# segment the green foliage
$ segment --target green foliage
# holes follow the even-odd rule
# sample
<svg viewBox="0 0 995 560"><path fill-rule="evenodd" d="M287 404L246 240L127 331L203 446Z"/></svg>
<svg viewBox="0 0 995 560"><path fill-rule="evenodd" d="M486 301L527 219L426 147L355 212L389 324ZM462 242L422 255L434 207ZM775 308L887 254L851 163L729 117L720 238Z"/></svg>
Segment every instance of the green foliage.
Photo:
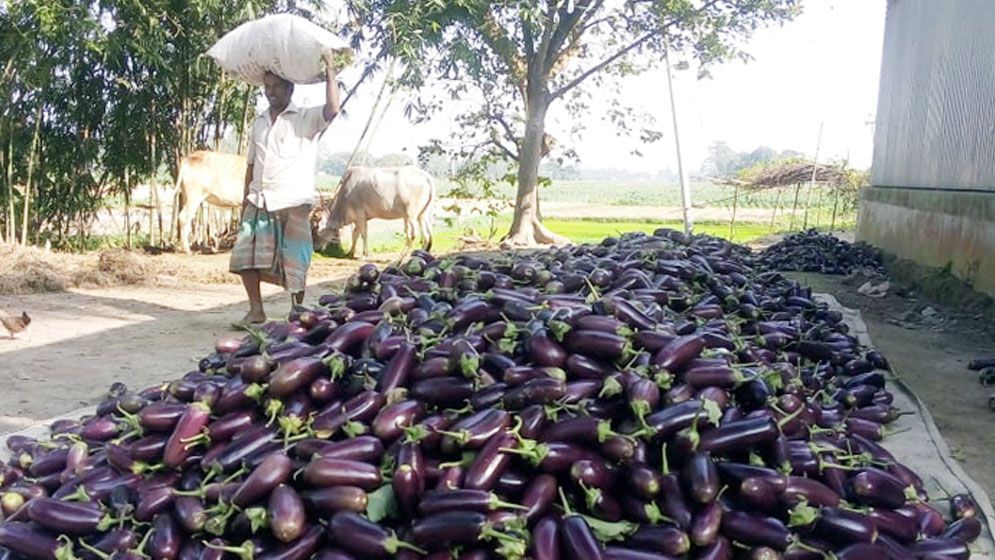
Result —
<svg viewBox="0 0 995 560"><path fill-rule="evenodd" d="M799 160L804 154L793 150L786 150L779 152L767 146L762 146L750 152L738 152L729 147L727 143L719 141L712 144L708 149L709 155L702 164L699 174L706 177L717 178L742 178L772 163L781 163Z"/></svg>
<svg viewBox="0 0 995 560"><path fill-rule="evenodd" d="M538 146L546 142L545 121L549 106L559 102L575 120L574 132L578 132L592 113L613 122L620 134L637 135L647 144L661 138L648 115L641 115L620 103L622 78L660 65L665 47L682 57L697 59L704 67L732 58L748 58L740 46L757 28L793 18L800 9L800 0L751 0L697 3L686 0L663 0L628 2L530 0L517 2L486 2L479 0L352 0L347 3L369 31L364 40L375 45L387 45L382 55L400 58L405 69L399 82L420 92L405 110L415 122L426 119L450 100L421 88L427 83L446 86L449 98L464 101L467 108L456 116L457 136L446 140L459 161L506 159L520 170L517 199L521 202L533 195L542 153ZM589 104L592 89L615 94L615 100L595 110ZM572 158L570 147L551 146L556 157Z"/></svg>
<svg viewBox="0 0 995 560"><path fill-rule="evenodd" d="M62 243L76 234L84 243L91 221L109 195L130 193L131 188L163 170L175 170L180 158L195 149L216 146L226 134L243 138L247 121L254 109L255 92L248 86L224 78L218 66L202 55L219 37L244 21L265 13L290 9L295 2L276 0L21 0L0 11L0 181L0 231L7 237L27 231L32 239L53 238ZM307 0L310 7L321 6L320 0ZM28 186L19 194L17 185Z"/></svg>

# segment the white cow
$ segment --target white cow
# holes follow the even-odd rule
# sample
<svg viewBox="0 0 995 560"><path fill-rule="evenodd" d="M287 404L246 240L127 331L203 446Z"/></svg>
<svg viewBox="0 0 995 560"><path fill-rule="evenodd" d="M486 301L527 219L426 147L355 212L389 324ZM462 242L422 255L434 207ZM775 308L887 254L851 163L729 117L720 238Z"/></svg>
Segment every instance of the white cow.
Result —
<svg viewBox="0 0 995 560"><path fill-rule="evenodd" d="M359 236L363 238L363 256L368 255L368 239L367 222L371 219L403 219L406 245L409 251L416 238L416 227L425 248L430 250L432 242L432 207L435 197L435 186L431 175L415 166L377 168L353 167L346 171L339 189L328 207L319 209L317 242L320 248L332 243L340 243L339 230L348 225L354 225L350 255L354 255Z"/></svg>
<svg viewBox="0 0 995 560"><path fill-rule="evenodd" d="M246 158L240 155L207 151L196 151L184 157L180 164L176 184L176 190L182 206L178 213L178 228L182 252L190 252L190 243L191 223L201 204L205 201L212 205L225 208L240 208L244 200L245 175L247 167Z"/></svg>

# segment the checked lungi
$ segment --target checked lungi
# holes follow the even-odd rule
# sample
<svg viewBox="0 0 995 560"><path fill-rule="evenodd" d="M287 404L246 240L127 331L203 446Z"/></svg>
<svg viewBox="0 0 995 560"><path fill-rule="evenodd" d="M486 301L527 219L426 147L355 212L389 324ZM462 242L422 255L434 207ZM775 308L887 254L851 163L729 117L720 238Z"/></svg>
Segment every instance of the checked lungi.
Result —
<svg viewBox="0 0 995 560"><path fill-rule="evenodd" d="M282 286L291 293L303 292L305 288L307 272L312 258L313 246L309 218L312 206L307 205L271 211L246 203L237 238L233 249L229 268L232 273L239 273L252 270L259 271L262 281Z"/></svg>

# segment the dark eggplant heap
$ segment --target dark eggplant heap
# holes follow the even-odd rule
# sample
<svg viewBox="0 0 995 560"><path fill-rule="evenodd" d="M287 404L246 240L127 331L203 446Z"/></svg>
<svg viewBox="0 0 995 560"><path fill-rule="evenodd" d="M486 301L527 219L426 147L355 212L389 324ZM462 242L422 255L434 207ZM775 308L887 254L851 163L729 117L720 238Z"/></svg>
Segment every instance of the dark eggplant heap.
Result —
<svg viewBox="0 0 995 560"><path fill-rule="evenodd" d="M758 264L766 270L817 272L825 274L848 275L856 271L885 274L881 254L879 250L863 242L850 243L831 235L820 233L814 229L788 235L781 241L765 249L761 254Z"/></svg>
<svg viewBox="0 0 995 560"><path fill-rule="evenodd" d="M91 418L55 422L49 441L10 437L13 458L0 472L3 522L0 526L0 558L50 560L211 559L270 560L558 558L623 560L708 559L866 560L927 558L966 559L982 528L970 496L947 497L942 512L929 503L921 479L878 443L899 414L885 385L886 359L858 345L837 313L812 300L810 292L775 272L756 272L743 249L718 239L663 230L530 254L436 257L418 251L401 267L362 266L343 293L323 296L319 305L245 337L222 338L196 371L179 380L133 393L118 384Z"/></svg>

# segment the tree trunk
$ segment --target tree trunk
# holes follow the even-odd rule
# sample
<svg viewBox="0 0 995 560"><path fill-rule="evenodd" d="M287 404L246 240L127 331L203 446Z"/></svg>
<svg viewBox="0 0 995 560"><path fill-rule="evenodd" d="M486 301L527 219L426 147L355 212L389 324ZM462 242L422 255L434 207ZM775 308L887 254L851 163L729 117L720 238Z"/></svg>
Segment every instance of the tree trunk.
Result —
<svg viewBox="0 0 995 560"><path fill-rule="evenodd" d="M10 244L14 244L16 235L15 220L15 210L13 180L13 124L9 122L8 141L7 146L5 175L7 187L8 202L6 226L6 241Z"/></svg>
<svg viewBox="0 0 995 560"><path fill-rule="evenodd" d="M519 152L518 187L513 220L510 230L502 240L503 244L514 247L530 247L538 245L564 245L570 243L569 239L552 232L541 223L538 200L538 173L541 156L546 114L549 103L548 94L541 93L530 96L524 141Z"/></svg>
<svg viewBox="0 0 995 560"><path fill-rule="evenodd" d="M132 238L130 212L131 206L131 187L129 170L125 167L124 174L124 187L125 209L126 249L131 250L132 248Z"/></svg>
<svg viewBox="0 0 995 560"><path fill-rule="evenodd" d="M27 245L29 225L29 216L33 175L35 164L37 157L37 147L39 139L43 105L40 101L36 109L35 120L35 128L29 155L27 175L27 180L25 186L21 236L20 243L23 247Z"/></svg>

